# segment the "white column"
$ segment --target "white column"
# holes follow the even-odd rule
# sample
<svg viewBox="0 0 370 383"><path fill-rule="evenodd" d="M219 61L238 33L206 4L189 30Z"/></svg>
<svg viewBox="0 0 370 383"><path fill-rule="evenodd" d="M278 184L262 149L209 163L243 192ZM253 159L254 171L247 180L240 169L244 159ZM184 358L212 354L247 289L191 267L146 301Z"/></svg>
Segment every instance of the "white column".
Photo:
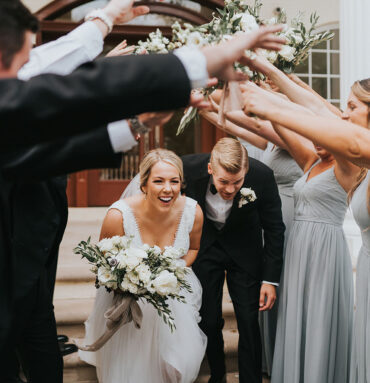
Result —
<svg viewBox="0 0 370 383"><path fill-rule="evenodd" d="M370 77L370 0L340 0L340 63L341 85L341 108L345 107L350 88L354 81Z"/></svg>

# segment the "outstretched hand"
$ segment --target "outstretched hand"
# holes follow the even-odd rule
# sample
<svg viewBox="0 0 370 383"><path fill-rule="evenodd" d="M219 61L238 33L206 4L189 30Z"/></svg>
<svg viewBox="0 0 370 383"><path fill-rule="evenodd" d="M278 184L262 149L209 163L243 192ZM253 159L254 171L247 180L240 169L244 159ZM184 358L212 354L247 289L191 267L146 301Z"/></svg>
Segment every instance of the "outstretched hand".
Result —
<svg viewBox="0 0 370 383"><path fill-rule="evenodd" d="M281 103L287 102L276 95L272 92L262 89L252 82L239 85L243 96L243 111L247 114L253 114L263 119L267 118L266 117L266 113L271 109L275 107L281 107Z"/></svg>
<svg viewBox="0 0 370 383"><path fill-rule="evenodd" d="M143 6L133 7L134 0L111 0L104 9L105 13L110 17L115 24L121 24L126 23L139 16L147 14L150 10L148 6Z"/></svg>
<svg viewBox="0 0 370 383"><path fill-rule="evenodd" d="M276 300L276 287L273 285L265 283L263 283L260 290L259 309L259 311L263 311L270 310L273 306Z"/></svg>
<svg viewBox="0 0 370 383"><path fill-rule="evenodd" d="M233 66L234 62L245 63L245 51L258 48L262 48L270 50L280 50L286 41L284 38L280 37L275 34L283 29L283 25L276 25L274 26L264 26L253 32L244 34L236 37L226 42L213 46L207 46L202 49L207 61L207 69L210 76L213 76L226 81L238 81L247 79L246 75L235 71Z"/></svg>
<svg viewBox="0 0 370 383"><path fill-rule="evenodd" d="M127 42L128 41L124 40L106 54L106 57L111 57L128 55L132 53L135 49L135 46L127 46Z"/></svg>

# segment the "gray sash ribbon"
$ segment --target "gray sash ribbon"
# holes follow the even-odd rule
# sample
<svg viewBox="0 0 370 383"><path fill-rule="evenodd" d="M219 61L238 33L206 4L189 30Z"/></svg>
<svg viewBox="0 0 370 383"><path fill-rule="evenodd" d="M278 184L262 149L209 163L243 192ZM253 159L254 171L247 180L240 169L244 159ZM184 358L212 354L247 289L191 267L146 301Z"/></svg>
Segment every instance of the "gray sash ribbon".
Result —
<svg viewBox="0 0 370 383"><path fill-rule="evenodd" d="M140 329L143 315L138 303L132 295L127 293L123 294L118 293L114 293L113 304L104 314L106 320L106 329L103 335L94 342L93 344L84 346L77 345L80 350L87 351L97 351L114 335L117 330L125 324L133 321L136 328Z"/></svg>

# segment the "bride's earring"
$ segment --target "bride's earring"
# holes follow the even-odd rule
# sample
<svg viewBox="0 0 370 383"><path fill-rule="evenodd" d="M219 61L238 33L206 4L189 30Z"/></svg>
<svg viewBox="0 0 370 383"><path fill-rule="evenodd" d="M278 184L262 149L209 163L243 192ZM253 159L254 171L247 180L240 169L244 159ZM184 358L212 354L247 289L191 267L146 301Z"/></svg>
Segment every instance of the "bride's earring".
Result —
<svg viewBox="0 0 370 383"><path fill-rule="evenodd" d="M145 201L147 198L147 193L145 191L144 196Z"/></svg>

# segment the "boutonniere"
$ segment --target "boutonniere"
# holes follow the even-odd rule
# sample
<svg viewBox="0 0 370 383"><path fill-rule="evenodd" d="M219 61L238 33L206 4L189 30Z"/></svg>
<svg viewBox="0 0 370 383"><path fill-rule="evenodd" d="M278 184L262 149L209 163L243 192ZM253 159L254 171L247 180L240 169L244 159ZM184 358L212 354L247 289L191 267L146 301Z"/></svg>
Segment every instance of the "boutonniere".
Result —
<svg viewBox="0 0 370 383"><path fill-rule="evenodd" d="M240 198L238 207L240 208L247 203L255 201L257 198L255 192L250 188L243 187L240 191L241 196Z"/></svg>

